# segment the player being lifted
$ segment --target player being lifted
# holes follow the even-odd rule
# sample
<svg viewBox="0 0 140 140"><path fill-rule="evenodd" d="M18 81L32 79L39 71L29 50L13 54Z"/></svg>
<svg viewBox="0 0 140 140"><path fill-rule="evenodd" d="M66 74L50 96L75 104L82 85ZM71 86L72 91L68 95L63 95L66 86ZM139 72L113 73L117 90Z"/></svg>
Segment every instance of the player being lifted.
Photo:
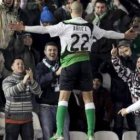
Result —
<svg viewBox="0 0 140 140"><path fill-rule="evenodd" d="M25 31L34 33L38 33L42 34L49 33L51 37L59 36L60 37L61 45L61 63L62 69L60 79L60 93L57 112L56 118L57 122L57 130L56 134L49 140L63 140L63 130L65 115L67 111L68 106L68 102L71 92L76 87L74 86L78 84L79 89L82 91L82 94L85 105L85 110L87 121L88 128L87 132L88 140L93 140L94 131L95 123L95 107L93 102L92 91L92 75L89 58L89 53L92 44L95 39L99 39L103 37L114 39L131 39L136 38L137 34L131 30L131 29L124 33L119 33L112 31L108 31L101 29L98 27L94 25L87 23L82 17L83 8L80 2L75 1L71 5L71 15L72 19L62 22L58 23L57 25L47 26L46 27L40 26L23 26L22 24L18 23L13 23L8 26L13 30L20 31Z"/></svg>

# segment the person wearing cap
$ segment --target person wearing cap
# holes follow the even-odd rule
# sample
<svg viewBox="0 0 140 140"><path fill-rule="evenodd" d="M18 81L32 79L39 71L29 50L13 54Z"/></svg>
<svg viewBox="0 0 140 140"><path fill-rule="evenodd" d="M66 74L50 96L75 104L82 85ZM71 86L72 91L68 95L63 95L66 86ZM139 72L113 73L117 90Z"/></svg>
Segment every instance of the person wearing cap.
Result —
<svg viewBox="0 0 140 140"><path fill-rule="evenodd" d="M22 36L23 42L23 47L22 44L20 48L19 46L18 51L16 48L16 52L17 50L19 54L24 60L26 65L27 70L29 67L32 69L33 73L35 73L35 67L38 62L39 62L40 58L40 56L36 49L33 47L33 41L32 36L31 34L27 32L28 33L24 33Z"/></svg>
<svg viewBox="0 0 140 140"><path fill-rule="evenodd" d="M140 124L139 126L140 120L140 110L136 110L139 108L137 107L138 103L137 101L139 101L140 99L140 88L139 90L140 82L140 57L138 58L136 63L136 67L135 71L133 71L129 68L123 65L119 57L118 56L117 48L113 47L111 51L112 59L112 63L114 68L118 75L123 81L127 83L131 94L132 102L137 104L135 104L127 108L124 108L119 111L118 114L122 114L120 115L124 116L129 113L132 112L134 112L135 118L135 123L137 134L137 140L140 140Z"/></svg>
<svg viewBox="0 0 140 140"><path fill-rule="evenodd" d="M45 8L44 6L40 16L40 24L44 26L53 24L55 21L55 19L53 13L49 10L47 6L45 6Z"/></svg>
<svg viewBox="0 0 140 140"><path fill-rule="evenodd" d="M6 61L7 65L6 63L7 68L12 69L10 68L11 62L11 60L16 56L20 56L25 61L25 65L26 69L31 68L34 74L35 70L35 64L37 64L38 63L40 58L39 59L39 54L32 45L33 44L33 40L31 34L27 32L26 32L20 35L15 39L13 39L13 41L7 50L6 49L7 53L5 54L6 58Z"/></svg>
<svg viewBox="0 0 140 140"><path fill-rule="evenodd" d="M49 34L36 34L35 37L36 35L36 40L35 38L34 43L35 45L36 51L37 49L40 54L40 58L42 58L39 60L43 59L44 55L44 46L45 46L47 42L55 42L56 44L60 44L59 38L57 37L51 38ZM40 25L43 26L53 25L55 22L56 21L54 15L46 5L45 8L44 6L40 15Z"/></svg>
<svg viewBox="0 0 140 140"><path fill-rule="evenodd" d="M24 45L30 46L29 47L29 49L31 49L32 41L33 43L32 36L30 33L25 33L21 36L23 37L23 41Z"/></svg>
<svg viewBox="0 0 140 140"><path fill-rule="evenodd" d="M88 140L93 140L94 131L95 123L95 107L93 102L92 93L92 75L89 54L93 41L97 40L103 37L115 39L121 39L125 38L128 39L132 39L136 37L138 35L134 32L130 32L133 30L131 29L124 33L120 33L112 31L108 31L101 29L95 25L89 23L82 18L82 16L83 8L81 3L77 1L76 1L71 4L71 15L72 19L50 26L25 26L21 24L12 23L8 26L13 30L20 31L25 31L43 34L48 33L49 33L51 37L59 36L61 41L61 63L62 69L60 77L60 93L58 105L56 118L57 122L57 131L55 136L50 139L51 140L63 140L64 138L63 136L64 122L68 106L68 101L72 90L74 89L77 82L79 83L80 90L82 91L83 98L85 105L85 111L87 119L88 130L87 134L88 138Z"/></svg>
<svg viewBox="0 0 140 140"><path fill-rule="evenodd" d="M119 41L119 42L117 46L118 50L118 53L123 65L125 65L125 66L130 68L130 69L134 71L135 69L135 60L136 62L134 54L132 54L131 45L132 44L131 41L126 40L123 40Z"/></svg>
<svg viewBox="0 0 140 140"><path fill-rule="evenodd" d="M113 75L112 80L112 85L111 89L112 99L114 104L114 108L113 110L115 115L116 113L122 108L124 108L132 104L131 93L129 88L126 82L124 82L117 74L116 77ZM131 41L127 40L120 40L117 45L118 52L118 56L121 61L122 65L129 68L133 71L135 71L135 66L134 59L132 55L131 46ZM116 115L114 116L113 120L114 120L113 130L119 137L121 140L124 129L124 118L120 115ZM132 114L130 114L125 117L127 126L127 129L130 131L135 130L134 117L134 115Z"/></svg>
<svg viewBox="0 0 140 140"><path fill-rule="evenodd" d="M128 57L126 56L131 56L132 54L132 52L130 46L131 42L126 40L121 40L123 41L119 41L118 45L117 45L119 53L119 56Z"/></svg>

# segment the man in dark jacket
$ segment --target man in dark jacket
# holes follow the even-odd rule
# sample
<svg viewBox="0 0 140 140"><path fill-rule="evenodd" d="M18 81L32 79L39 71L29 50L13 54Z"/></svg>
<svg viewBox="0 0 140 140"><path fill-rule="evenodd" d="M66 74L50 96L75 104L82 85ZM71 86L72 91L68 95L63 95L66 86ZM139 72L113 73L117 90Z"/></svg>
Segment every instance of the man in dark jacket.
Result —
<svg viewBox="0 0 140 140"><path fill-rule="evenodd" d="M50 137L53 136L56 126L56 114L58 101L59 95L59 83L58 79L61 72L61 67L59 67L58 58L58 49L56 44L52 42L48 42L50 43L47 43L44 50L45 56L45 58L39 63L38 64L36 68L36 78L40 85L43 92L41 98L37 98L37 101L40 105L40 119L43 131L43 140L49 140ZM69 140L69 121L68 117L66 117L64 129L64 136L65 140Z"/></svg>
<svg viewBox="0 0 140 140"><path fill-rule="evenodd" d="M110 92L105 88L102 86L103 78L101 74L99 73L95 73L93 76L93 97L95 105L96 111L95 110L96 120L95 131L108 130L110 130L110 126L112 117L112 113L113 109L112 111L113 104L111 98Z"/></svg>

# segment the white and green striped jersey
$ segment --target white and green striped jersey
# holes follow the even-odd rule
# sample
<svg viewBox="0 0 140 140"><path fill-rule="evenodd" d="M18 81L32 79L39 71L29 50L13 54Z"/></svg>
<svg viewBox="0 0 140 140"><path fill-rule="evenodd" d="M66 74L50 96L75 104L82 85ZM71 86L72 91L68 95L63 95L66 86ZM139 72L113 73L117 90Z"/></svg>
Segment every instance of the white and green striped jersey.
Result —
<svg viewBox="0 0 140 140"><path fill-rule="evenodd" d="M44 34L45 33L49 33L51 37L59 36L61 44L61 61L62 67L66 67L72 64L83 61L89 60L89 53L91 49L91 47L94 41L103 37L115 39L120 39L124 38L124 34L118 33L111 31L106 31L94 25L89 23L80 17L76 17L66 21L58 23L58 24L50 26L44 27L39 26L31 27L25 26L25 31Z"/></svg>
<svg viewBox="0 0 140 140"><path fill-rule="evenodd" d="M91 50L91 46L94 40L92 37L93 25L88 23L84 20L81 18L76 18L62 22L57 25L57 29L53 31L55 31L54 33L50 28L49 32L51 36L58 36L60 37L61 45L61 62L63 67L65 67L78 62L82 61L89 60L89 56L88 52Z"/></svg>

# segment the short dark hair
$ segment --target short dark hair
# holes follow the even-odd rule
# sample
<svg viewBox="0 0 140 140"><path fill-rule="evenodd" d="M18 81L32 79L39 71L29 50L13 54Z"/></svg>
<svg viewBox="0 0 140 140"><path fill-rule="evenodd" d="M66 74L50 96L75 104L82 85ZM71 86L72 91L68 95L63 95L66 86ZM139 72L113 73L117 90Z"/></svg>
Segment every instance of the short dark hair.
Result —
<svg viewBox="0 0 140 140"><path fill-rule="evenodd" d="M104 0L96 0L95 4L98 3L105 3L103 4L107 5L107 2Z"/></svg>
<svg viewBox="0 0 140 140"><path fill-rule="evenodd" d="M46 43L44 50L45 49L48 47L46 46L55 46L58 50L58 45L54 42L50 42Z"/></svg>
<svg viewBox="0 0 140 140"><path fill-rule="evenodd" d="M23 58L19 56L15 56L12 60L11 63L11 67L15 61L15 60L19 59L23 61L24 64L24 59Z"/></svg>

